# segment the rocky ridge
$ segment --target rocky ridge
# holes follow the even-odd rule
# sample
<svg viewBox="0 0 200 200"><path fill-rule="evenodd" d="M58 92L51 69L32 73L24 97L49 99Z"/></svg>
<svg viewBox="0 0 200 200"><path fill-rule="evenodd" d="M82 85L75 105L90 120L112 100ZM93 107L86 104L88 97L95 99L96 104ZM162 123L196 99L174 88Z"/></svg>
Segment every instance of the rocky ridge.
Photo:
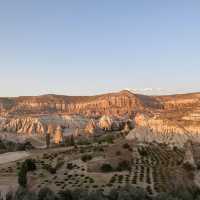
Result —
<svg viewBox="0 0 200 200"><path fill-rule="evenodd" d="M115 122L120 120L125 121L130 120L134 121L136 127L148 131L143 131L143 133L151 138L160 138L161 141L178 141L185 140L188 138L197 138L200 133L200 93L162 96L149 96L134 94L126 90L120 92L94 96L73 96L47 95L32 97L0 98L0 131L34 134L35 133L39 134L50 133L54 133L58 126L61 126L68 133L77 131L81 129L85 130L90 135L96 130L97 126L95 122L98 118L98 128L109 129L114 126L120 126ZM179 139L179 134L183 138ZM142 133L138 135L143 135Z"/></svg>

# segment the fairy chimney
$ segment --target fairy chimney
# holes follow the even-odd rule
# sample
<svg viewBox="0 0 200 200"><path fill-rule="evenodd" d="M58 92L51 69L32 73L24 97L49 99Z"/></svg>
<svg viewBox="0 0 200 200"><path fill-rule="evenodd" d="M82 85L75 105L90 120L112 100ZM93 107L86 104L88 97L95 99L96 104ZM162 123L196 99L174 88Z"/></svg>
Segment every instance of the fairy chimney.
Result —
<svg viewBox="0 0 200 200"><path fill-rule="evenodd" d="M55 132L54 139L54 143L56 144L60 144L63 140L63 132L60 126L58 126Z"/></svg>
<svg viewBox="0 0 200 200"><path fill-rule="evenodd" d="M99 127L104 130L111 130L112 126L112 122L113 123L111 118L108 116L104 116L106 115L102 116L99 122Z"/></svg>
<svg viewBox="0 0 200 200"><path fill-rule="evenodd" d="M96 124L94 120L92 118L88 123L85 128L85 131L86 135L93 135L95 131L96 127Z"/></svg>

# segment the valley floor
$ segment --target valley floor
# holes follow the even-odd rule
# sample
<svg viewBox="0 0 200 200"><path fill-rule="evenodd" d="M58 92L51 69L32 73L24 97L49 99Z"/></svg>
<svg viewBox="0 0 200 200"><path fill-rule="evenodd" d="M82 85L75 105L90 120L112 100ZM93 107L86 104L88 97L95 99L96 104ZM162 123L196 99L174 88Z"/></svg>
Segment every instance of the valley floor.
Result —
<svg viewBox="0 0 200 200"><path fill-rule="evenodd" d="M0 165L3 164L4 164L17 161L23 159L24 159L29 156L30 156L30 153L29 153L25 151L20 151L16 152L11 152L0 154Z"/></svg>

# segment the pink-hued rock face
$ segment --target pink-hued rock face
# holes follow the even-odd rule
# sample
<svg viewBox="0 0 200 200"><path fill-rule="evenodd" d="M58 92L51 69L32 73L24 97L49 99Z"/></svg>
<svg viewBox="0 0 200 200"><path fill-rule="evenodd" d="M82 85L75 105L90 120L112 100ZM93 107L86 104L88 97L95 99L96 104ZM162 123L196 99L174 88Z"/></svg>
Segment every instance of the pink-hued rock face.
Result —
<svg viewBox="0 0 200 200"><path fill-rule="evenodd" d="M99 127L102 129L107 130L111 130L112 126L112 122L113 123L111 118L108 116L104 116L106 115L102 116L100 120L99 121Z"/></svg>
<svg viewBox="0 0 200 200"><path fill-rule="evenodd" d="M1 115L12 115L39 114L61 113L76 114L81 114L93 116L113 115L117 116L121 116L127 114L131 114L132 111L145 108L144 96L142 98L138 95L133 94L127 91L123 91L119 93L113 93L104 95L83 97L75 97L63 96L51 95L32 97L5 98L0 98L0 111ZM151 101L152 107L155 107L155 102ZM147 107L151 106L151 105L147 105Z"/></svg>
<svg viewBox="0 0 200 200"><path fill-rule="evenodd" d="M58 126L55 132L54 138L54 142L55 144L59 144L63 142L63 134L62 130L60 126Z"/></svg>
<svg viewBox="0 0 200 200"><path fill-rule="evenodd" d="M89 121L86 126L84 130L85 134L88 135L93 135L94 134L97 127L97 124L96 123L93 119Z"/></svg>
<svg viewBox="0 0 200 200"><path fill-rule="evenodd" d="M0 98L0 131L14 132L24 134L45 134L43 133L55 134L57 126L61 126L75 133L75 130L84 131L88 134L94 134L96 127L106 130L110 130L117 125L116 119L120 119L133 120L136 126L141 127L145 127L153 132L167 134L177 133L182 134L190 134L192 135L200 133L200 93L179 95L159 96L149 96L134 94L128 91L122 91L117 93L113 93L95 96L85 96L79 97L52 95L48 95L32 97L4 98ZM76 116L72 119L67 119L66 116Z"/></svg>

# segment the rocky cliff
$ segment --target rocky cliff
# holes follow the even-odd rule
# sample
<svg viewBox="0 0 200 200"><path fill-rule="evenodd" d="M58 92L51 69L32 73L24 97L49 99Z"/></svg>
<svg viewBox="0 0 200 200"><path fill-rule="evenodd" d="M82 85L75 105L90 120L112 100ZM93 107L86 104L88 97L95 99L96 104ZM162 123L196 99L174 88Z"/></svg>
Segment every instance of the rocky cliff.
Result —
<svg viewBox="0 0 200 200"><path fill-rule="evenodd" d="M103 116L109 116L115 119L122 119L120 118L130 119L135 121L136 126L148 128L152 132L157 134L161 133L170 135L176 133L184 135L195 135L200 133L200 93L178 95L158 96L149 96L134 94L125 90L120 92L94 96L71 96L47 95L32 97L0 98L0 127L1 131L10 131L20 133L37 133L41 134L45 132L55 132L56 126L60 125L66 127L73 122L69 123L63 116L71 116L82 117L81 120L76 121L74 127L75 129L79 128L78 123L82 123L82 121L87 120L83 123L87 124L89 119L93 118L95 119L100 118ZM88 127L81 125L83 129Z"/></svg>
<svg viewBox="0 0 200 200"><path fill-rule="evenodd" d="M128 91L122 91L118 93L112 93L103 95L82 97L74 96L76 97L68 96L48 95L33 97L2 98L0 100L0 111L1 115L11 115L9 116L17 115L44 114L57 113L80 114L94 116L111 115L122 116L126 114L131 114L135 111L143 110L147 108L152 109L161 109L163 106L154 98L146 96L138 95L132 93Z"/></svg>
<svg viewBox="0 0 200 200"><path fill-rule="evenodd" d="M6 118L1 118L0 121L0 132L13 132L13 133L34 135L35 134L39 135L43 135L47 133L53 135L55 134L58 128L62 128L63 130L64 131L74 133L75 129L83 129L88 122L87 118L86 118L79 116L58 115L48 115L44 116L31 116L27 117L27 116L22 117L22 116L18 117Z"/></svg>

